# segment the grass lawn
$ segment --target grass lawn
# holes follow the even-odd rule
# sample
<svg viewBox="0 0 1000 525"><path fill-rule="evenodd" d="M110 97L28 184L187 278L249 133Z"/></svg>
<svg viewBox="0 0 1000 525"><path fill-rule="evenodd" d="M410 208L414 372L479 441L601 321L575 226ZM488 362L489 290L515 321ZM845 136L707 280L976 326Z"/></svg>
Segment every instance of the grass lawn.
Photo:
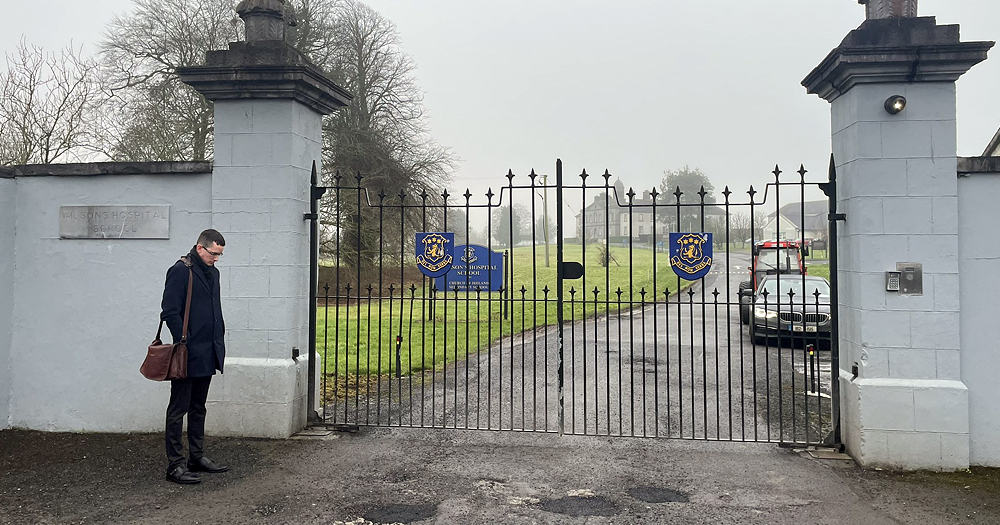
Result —
<svg viewBox="0 0 1000 525"><path fill-rule="evenodd" d="M824 277L828 280L830 279L830 268L829 264L807 264L807 271L808 275Z"/></svg>
<svg viewBox="0 0 1000 525"><path fill-rule="evenodd" d="M501 337L557 323L556 258L552 248L551 267L545 268L544 247L515 247L510 264L514 294L505 301L499 293L439 293L432 299L429 286L418 282L416 290L411 292L409 283L405 283L403 296L399 295L400 283L394 283L394 296L389 298L388 283L384 283L381 298L376 286L369 292L365 282L358 300L357 285L353 283L349 299L343 289L338 300L334 289L326 307L321 300L317 317L317 348L324 360L325 373L338 376L396 374L397 344L402 375L438 367L479 351ZM613 311L665 299L665 291L674 292L688 282L677 279L670 268L666 253L656 253L655 284L653 266L654 251L647 249L612 248L613 260L608 268L601 267L596 246L587 246L584 279L564 281L564 315L566 320L579 319L609 310ZM566 261L583 261L581 245L567 245L563 254Z"/></svg>

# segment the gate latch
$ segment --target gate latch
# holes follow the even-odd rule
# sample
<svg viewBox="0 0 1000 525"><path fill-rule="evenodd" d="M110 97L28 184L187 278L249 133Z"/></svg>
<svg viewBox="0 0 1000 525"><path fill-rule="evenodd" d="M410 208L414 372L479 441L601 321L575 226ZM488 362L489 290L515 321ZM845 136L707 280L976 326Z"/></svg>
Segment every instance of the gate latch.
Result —
<svg viewBox="0 0 1000 525"><path fill-rule="evenodd" d="M578 279L584 276L584 268L582 264L577 262L563 262L562 267L561 278L565 280L568 279Z"/></svg>

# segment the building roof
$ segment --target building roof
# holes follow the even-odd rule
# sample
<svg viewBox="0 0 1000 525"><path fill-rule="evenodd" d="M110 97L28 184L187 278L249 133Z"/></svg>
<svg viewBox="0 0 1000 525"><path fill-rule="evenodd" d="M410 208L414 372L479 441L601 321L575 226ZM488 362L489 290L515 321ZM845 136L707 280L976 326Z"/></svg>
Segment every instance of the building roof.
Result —
<svg viewBox="0 0 1000 525"><path fill-rule="evenodd" d="M1000 156L1000 128L994 136L990 142L982 156L985 157Z"/></svg>
<svg viewBox="0 0 1000 525"><path fill-rule="evenodd" d="M829 201L825 200L820 200L816 201L809 201L802 203L791 203L784 206L779 209L779 213L793 223L798 228L804 229L808 231L819 230L825 230L829 225L828 219L829 209ZM805 217L805 227L803 228L800 218L804 207ZM770 213L768 217L773 217L774 213Z"/></svg>
<svg viewBox="0 0 1000 525"><path fill-rule="evenodd" d="M629 209L629 199L627 195L621 194L616 196L614 192L606 201L605 192L599 194L594 196L594 200L586 207L584 211L594 211L605 210L606 203L610 208ZM631 205L634 211L652 212L654 201L647 190L642 197L635 195ZM714 203L705 202L705 216L725 216L725 210ZM675 203L657 199L656 208L659 213L670 213L670 210L675 210ZM684 204L683 209L688 210L698 210L698 205ZM577 212L577 218L582 214Z"/></svg>

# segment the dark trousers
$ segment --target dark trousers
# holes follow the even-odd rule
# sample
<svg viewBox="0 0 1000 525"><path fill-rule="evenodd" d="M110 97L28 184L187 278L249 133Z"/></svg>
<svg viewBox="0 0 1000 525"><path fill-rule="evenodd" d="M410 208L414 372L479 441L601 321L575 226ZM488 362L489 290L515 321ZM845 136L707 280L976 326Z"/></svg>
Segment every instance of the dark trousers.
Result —
<svg viewBox="0 0 1000 525"><path fill-rule="evenodd" d="M166 413L165 438L166 451L169 464L168 472L177 467L185 464L182 439L183 420L186 413L188 419L188 439L190 459L194 460L203 456L204 444L204 429L206 413L206 402L210 384L211 376L206 377L188 378L171 381L171 394Z"/></svg>

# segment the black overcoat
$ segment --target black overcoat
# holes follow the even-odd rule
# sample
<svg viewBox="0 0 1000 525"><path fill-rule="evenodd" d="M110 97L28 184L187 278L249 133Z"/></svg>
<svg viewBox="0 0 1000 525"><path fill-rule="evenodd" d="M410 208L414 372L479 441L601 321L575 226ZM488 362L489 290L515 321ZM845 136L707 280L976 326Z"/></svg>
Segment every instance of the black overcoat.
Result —
<svg viewBox="0 0 1000 525"><path fill-rule="evenodd" d="M222 372L225 355L225 345L224 340L225 326L221 309L220 278L219 270L213 266L205 265L193 249L190 255L194 280L188 334L188 377L204 377L214 375L216 370ZM166 322L175 343L181 340L184 310L189 276L188 268L182 261L178 261L167 270L162 301L161 319Z"/></svg>

